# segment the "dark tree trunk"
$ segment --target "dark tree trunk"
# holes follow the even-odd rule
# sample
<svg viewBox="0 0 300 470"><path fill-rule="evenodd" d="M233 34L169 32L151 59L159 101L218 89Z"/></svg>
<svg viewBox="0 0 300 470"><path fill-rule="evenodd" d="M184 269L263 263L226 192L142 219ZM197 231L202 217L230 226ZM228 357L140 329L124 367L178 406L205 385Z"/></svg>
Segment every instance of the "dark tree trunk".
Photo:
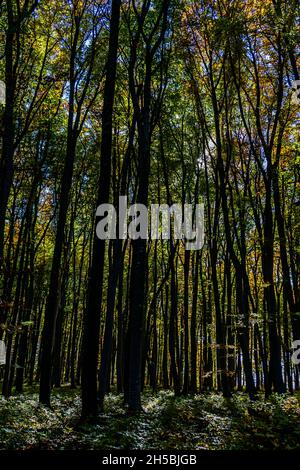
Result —
<svg viewBox="0 0 300 470"><path fill-rule="evenodd" d="M69 73L70 88L69 95L69 108L67 138L67 146L63 172L61 180L59 199L59 208L53 257L50 278L49 291L46 304L44 325L41 349L40 388L39 401L50 407L51 383L53 362L54 358L55 335L58 315L61 300L62 266L62 258L65 240L65 230L73 173L73 168L76 150L76 143L78 136L78 132L74 125L75 89L76 81L75 64L80 28L80 19L76 15L74 18L75 27L74 36L71 49Z"/></svg>
<svg viewBox="0 0 300 470"><path fill-rule="evenodd" d="M87 419L95 419L97 412L97 372L99 341L100 313L102 298L102 292L103 276L105 256L105 240L101 240L94 234L91 265L90 270L87 297L87 303L84 315L84 330L82 344L82 418ZM111 174L112 146L112 125L116 75L121 0L113 0L111 10L110 29L109 46L107 60L102 117L102 134L101 149L100 172L98 191L97 206L109 202Z"/></svg>

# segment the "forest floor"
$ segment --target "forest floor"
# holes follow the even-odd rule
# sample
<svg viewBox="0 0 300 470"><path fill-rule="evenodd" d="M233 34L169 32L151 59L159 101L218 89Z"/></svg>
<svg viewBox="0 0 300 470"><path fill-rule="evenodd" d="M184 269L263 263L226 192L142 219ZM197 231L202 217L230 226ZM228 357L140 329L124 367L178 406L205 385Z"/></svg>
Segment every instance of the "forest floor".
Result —
<svg viewBox="0 0 300 470"><path fill-rule="evenodd" d="M244 393L236 393L232 400L225 399L219 394L214 393L175 398L172 392L160 391L155 394L147 392L143 395L144 412L137 416L129 416L123 408L121 395L111 394L105 400L105 413L99 417L99 424L88 426L79 426L80 406L80 397L79 392L64 387L59 390L54 391L51 410L39 405L37 393L28 392L8 399L0 398L0 449L94 449L99 450L128 449L154 449L209 450L300 449L300 393L293 396L273 396L266 402L262 395L258 401L252 403Z"/></svg>

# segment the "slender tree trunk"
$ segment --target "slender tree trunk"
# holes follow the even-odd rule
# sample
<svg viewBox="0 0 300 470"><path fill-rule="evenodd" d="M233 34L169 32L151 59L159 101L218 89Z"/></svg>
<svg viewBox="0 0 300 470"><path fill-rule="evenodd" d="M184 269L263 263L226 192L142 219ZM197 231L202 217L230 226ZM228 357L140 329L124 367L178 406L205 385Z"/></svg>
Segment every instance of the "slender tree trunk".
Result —
<svg viewBox="0 0 300 470"><path fill-rule="evenodd" d="M90 270L87 297L87 303L84 315L84 328L82 346L82 419L95 419L97 413L97 372L99 339L100 311L102 300L102 290L105 255L105 240L101 240L94 234L91 265ZM120 8L121 4L121 0L113 0L111 9L110 30L109 46L108 51L102 117L102 134L101 149L100 172L97 203L98 206L109 201L111 174L112 144L112 125L115 89L118 45L119 31Z"/></svg>

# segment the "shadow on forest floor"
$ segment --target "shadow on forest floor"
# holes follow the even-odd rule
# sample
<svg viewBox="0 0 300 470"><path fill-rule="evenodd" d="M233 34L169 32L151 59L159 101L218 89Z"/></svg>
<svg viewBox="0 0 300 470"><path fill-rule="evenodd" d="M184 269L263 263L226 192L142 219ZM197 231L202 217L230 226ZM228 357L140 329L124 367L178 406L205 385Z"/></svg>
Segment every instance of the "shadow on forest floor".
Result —
<svg viewBox="0 0 300 470"><path fill-rule="evenodd" d="M272 396L267 402L263 398L253 403L244 393L236 393L232 399L224 399L220 394L210 393L188 397L175 398L171 391L161 391L156 394L146 392L143 397L143 405L145 412L138 416L128 416L122 405L122 396L111 394L105 400L105 413L101 416L98 425L78 427L78 421L80 413L80 392L64 388L54 391L52 411L37 404L37 393L28 392L18 396L14 396L7 400L0 398L0 449L146 449L217 450L248 449L293 449L300 448L300 395L288 396Z"/></svg>

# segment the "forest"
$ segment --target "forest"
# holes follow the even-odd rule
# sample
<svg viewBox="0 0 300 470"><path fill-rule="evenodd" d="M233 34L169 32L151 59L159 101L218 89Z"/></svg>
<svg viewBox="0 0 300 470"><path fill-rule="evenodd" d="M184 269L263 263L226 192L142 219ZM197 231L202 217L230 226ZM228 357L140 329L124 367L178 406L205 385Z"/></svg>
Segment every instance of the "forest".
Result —
<svg viewBox="0 0 300 470"><path fill-rule="evenodd" d="M300 4L295 0L0 0L0 394L0 449L113 449L300 449L300 123ZM123 196L130 206L193 207L192 223L196 216L195 207L203 207L203 244L191 248L187 236L175 237L175 217L170 212L168 237L161 231L153 238L132 213L127 220L136 221L136 237L98 237L96 227L106 219L96 208L107 203L119 211ZM122 221L116 220L117 233Z"/></svg>

